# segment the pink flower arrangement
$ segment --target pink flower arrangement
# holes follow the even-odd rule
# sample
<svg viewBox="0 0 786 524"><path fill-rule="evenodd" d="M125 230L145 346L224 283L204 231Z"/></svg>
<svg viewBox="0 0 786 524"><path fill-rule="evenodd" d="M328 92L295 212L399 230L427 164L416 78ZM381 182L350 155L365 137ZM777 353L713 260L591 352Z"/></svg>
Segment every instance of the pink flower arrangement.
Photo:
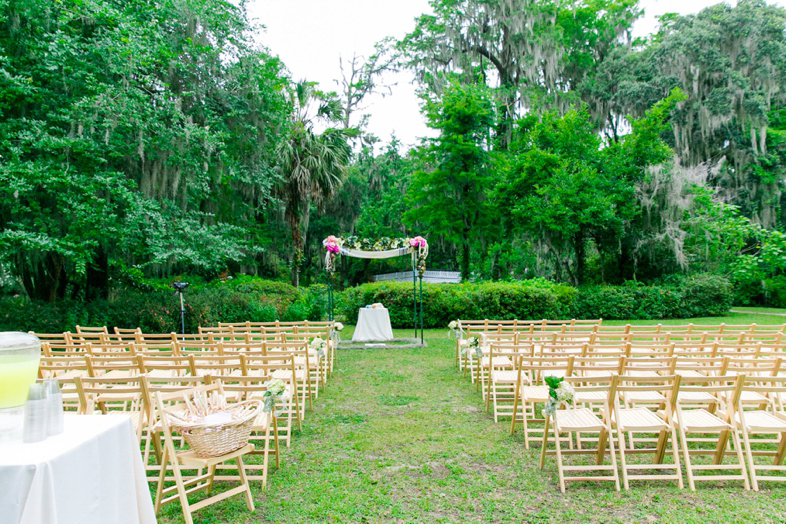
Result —
<svg viewBox="0 0 786 524"><path fill-rule="evenodd" d="M339 254L340 250L338 243L338 238L332 235L323 240L323 245L329 252Z"/></svg>
<svg viewBox="0 0 786 524"><path fill-rule="evenodd" d="M418 236L411 239L410 240L410 246L413 247L424 247L428 244L427 243L426 239L420 236Z"/></svg>

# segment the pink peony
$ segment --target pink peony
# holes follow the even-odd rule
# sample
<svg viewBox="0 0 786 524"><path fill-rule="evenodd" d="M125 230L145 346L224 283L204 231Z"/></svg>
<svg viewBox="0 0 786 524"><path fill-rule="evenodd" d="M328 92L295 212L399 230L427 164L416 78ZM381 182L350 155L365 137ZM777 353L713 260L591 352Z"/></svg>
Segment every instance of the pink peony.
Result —
<svg viewBox="0 0 786 524"><path fill-rule="evenodd" d="M323 246L330 252L335 253L339 253L340 249L338 243L338 238L330 234L327 238L323 240Z"/></svg>
<svg viewBox="0 0 786 524"><path fill-rule="evenodd" d="M420 236L418 236L411 239L410 240L410 246L415 247L422 246L420 247L425 247L427 244L426 239Z"/></svg>

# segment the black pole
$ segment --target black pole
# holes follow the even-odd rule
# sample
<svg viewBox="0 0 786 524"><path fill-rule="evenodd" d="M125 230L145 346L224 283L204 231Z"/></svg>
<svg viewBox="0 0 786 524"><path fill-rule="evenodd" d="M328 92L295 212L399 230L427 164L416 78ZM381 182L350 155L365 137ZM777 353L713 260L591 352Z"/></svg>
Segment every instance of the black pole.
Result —
<svg viewBox="0 0 786 524"><path fill-rule="evenodd" d="M424 335L423 331L424 327L423 322L423 316L422 283L422 275L420 278L420 308L419 306L420 313L421 343L422 345L424 341Z"/></svg>
<svg viewBox="0 0 786 524"><path fill-rule="evenodd" d="M184 313L185 315L184 302L183 295L182 291L183 290L179 291L180 299L181 311L180 309L181 315L181 334L185 334Z"/></svg>
<svg viewBox="0 0 786 524"><path fill-rule="evenodd" d="M415 255L413 252L412 259L413 283L413 312L414 334L414 338L417 338L418 334L417 297L416 270Z"/></svg>
<svg viewBox="0 0 786 524"><path fill-rule="evenodd" d="M334 303L333 288L332 275L328 272L327 276L328 278L328 294L329 316L329 321L334 321Z"/></svg>

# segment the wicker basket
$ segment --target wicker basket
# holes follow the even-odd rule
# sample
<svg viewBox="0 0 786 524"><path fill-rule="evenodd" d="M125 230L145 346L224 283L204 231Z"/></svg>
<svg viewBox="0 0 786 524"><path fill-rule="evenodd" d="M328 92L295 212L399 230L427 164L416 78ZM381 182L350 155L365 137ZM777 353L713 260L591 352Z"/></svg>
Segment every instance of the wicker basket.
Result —
<svg viewBox="0 0 786 524"><path fill-rule="evenodd" d="M247 444L256 418L263 408L264 403L260 400L250 400L230 405L225 410L233 415L234 420L226 422L212 424L196 423L187 420L187 412L182 411L178 412L167 411L168 422L173 430L182 435L194 453L201 458L221 456L241 448Z"/></svg>

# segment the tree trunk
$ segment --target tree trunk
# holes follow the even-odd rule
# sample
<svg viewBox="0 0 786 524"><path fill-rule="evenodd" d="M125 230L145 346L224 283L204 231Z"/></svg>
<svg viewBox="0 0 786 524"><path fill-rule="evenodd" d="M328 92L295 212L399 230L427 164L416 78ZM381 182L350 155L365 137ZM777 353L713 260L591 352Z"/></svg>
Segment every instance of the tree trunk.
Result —
<svg viewBox="0 0 786 524"><path fill-rule="evenodd" d="M93 262L87 265L86 280L86 299L89 301L99 299L107 300L109 297L109 280L108 255L103 247L99 246Z"/></svg>
<svg viewBox="0 0 786 524"><path fill-rule="evenodd" d="M577 286L581 286L584 282L585 264L585 240L583 231L579 230L574 236L574 249L577 263L576 265L575 280Z"/></svg>
<svg viewBox="0 0 786 524"><path fill-rule="evenodd" d="M470 247L468 238L465 238L462 244L461 271L462 281L469 282L470 274Z"/></svg>

